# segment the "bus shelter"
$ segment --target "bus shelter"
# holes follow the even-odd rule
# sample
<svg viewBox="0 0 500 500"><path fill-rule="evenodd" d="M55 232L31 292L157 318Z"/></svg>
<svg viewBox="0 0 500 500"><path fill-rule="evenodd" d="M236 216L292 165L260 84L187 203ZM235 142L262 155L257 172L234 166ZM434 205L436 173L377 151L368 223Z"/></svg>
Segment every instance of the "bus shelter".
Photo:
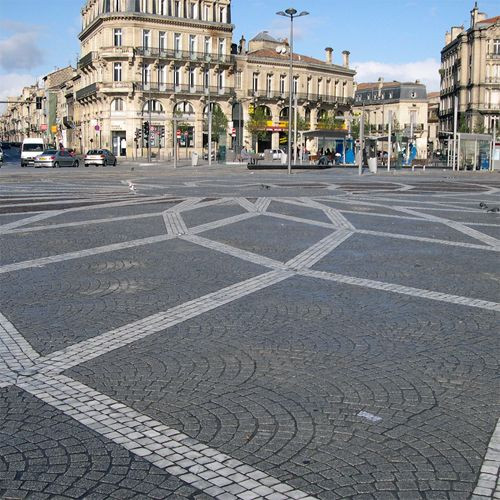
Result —
<svg viewBox="0 0 500 500"><path fill-rule="evenodd" d="M458 144L457 148L458 152L457 161L458 170L488 170L491 168L492 136L487 134L457 133L457 140Z"/></svg>
<svg viewBox="0 0 500 500"><path fill-rule="evenodd" d="M301 152L305 148L312 153L310 159L315 160L321 155L328 155L331 162L339 164L354 164L355 160L354 149L354 141L349 135L348 130L339 129L334 130L318 130L301 132L301 144L302 142Z"/></svg>

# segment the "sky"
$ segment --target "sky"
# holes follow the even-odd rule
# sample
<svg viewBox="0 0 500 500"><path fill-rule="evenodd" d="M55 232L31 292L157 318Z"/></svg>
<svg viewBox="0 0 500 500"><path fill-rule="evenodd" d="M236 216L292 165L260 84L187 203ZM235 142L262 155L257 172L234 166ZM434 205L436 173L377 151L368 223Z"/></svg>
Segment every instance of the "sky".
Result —
<svg viewBox="0 0 500 500"><path fill-rule="evenodd" d="M351 51L351 67L357 70L357 82L375 81L382 76L386 81L396 80L411 81L419 79L427 85L428 91L439 90L439 60L445 32L453 25L469 26L470 11L473 6L474 0L232 0L233 23L235 27L233 41L237 42L243 34L247 41L260 31L266 30L276 37L288 37L290 21L276 15L277 11L292 7L310 14L295 21L295 52L323 59L325 46L334 48L334 62L341 65L343 49ZM85 0L0 0L0 100L19 93L23 86L33 84L41 77L57 68L76 63L79 52L80 10ZM498 0L478 0L479 8L490 16L500 15Z"/></svg>

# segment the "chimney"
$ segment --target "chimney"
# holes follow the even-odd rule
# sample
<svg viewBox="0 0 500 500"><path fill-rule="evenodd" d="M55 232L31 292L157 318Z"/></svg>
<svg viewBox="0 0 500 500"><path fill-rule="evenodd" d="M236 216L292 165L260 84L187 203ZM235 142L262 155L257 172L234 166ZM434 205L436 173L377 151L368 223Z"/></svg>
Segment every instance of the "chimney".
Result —
<svg viewBox="0 0 500 500"><path fill-rule="evenodd" d="M450 44L452 40L451 38L451 34L448 30L445 34L445 46L449 44L449 42Z"/></svg>
<svg viewBox="0 0 500 500"><path fill-rule="evenodd" d="M455 26L451 28L451 41L454 41L462 32L464 28L462 27L464 26Z"/></svg>
<svg viewBox="0 0 500 500"><path fill-rule="evenodd" d="M485 20L487 18L487 14L483 12L479 12L477 15L477 20L476 22L478 23Z"/></svg>
<svg viewBox="0 0 500 500"><path fill-rule="evenodd" d="M415 84L419 85L420 83L421 85L421 82L418 78L415 82Z"/></svg>
<svg viewBox="0 0 500 500"><path fill-rule="evenodd" d="M342 53L343 57L343 66L347 68L349 68L349 60L350 52L346 50L345 49Z"/></svg>
<svg viewBox="0 0 500 500"><path fill-rule="evenodd" d="M332 64L333 62L333 49L330 47L329 47L325 48L326 63L328 64Z"/></svg>

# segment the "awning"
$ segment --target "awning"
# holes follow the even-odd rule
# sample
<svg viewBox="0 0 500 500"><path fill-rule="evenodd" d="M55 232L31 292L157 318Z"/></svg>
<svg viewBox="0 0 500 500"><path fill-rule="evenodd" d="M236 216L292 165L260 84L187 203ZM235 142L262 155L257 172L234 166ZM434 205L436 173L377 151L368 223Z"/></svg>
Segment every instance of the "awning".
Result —
<svg viewBox="0 0 500 500"><path fill-rule="evenodd" d="M313 138L336 139L345 139L349 133L347 130L340 129L336 130L323 130L307 131L302 133L304 138Z"/></svg>

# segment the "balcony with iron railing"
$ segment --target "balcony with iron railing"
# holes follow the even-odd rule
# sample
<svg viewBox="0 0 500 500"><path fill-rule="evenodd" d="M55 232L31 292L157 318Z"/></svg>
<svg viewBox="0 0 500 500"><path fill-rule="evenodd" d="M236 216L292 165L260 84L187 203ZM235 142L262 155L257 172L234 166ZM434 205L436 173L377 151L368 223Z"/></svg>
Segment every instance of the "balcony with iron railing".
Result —
<svg viewBox="0 0 500 500"><path fill-rule="evenodd" d="M200 95L223 96L229 96L234 94L234 89L230 87L202 86L197 85L181 84L176 85L172 83L155 83L148 84L140 83L134 83L134 89L137 91L147 93L147 92L156 93L180 94L187 95Z"/></svg>
<svg viewBox="0 0 500 500"><path fill-rule="evenodd" d="M96 93L98 88L97 83L93 83L85 87L76 91L75 96L76 100L80 100L90 96Z"/></svg>
<svg viewBox="0 0 500 500"><path fill-rule="evenodd" d="M230 64L234 62L234 57L229 54L210 53L190 51L169 49L139 47L135 49L137 55L145 58L162 59L185 61L216 64Z"/></svg>
<svg viewBox="0 0 500 500"><path fill-rule="evenodd" d="M490 53L486 54L486 56L487 59L500 60L500 53Z"/></svg>
<svg viewBox="0 0 500 500"><path fill-rule="evenodd" d="M335 96L325 94L303 93L297 93L293 95L295 96L299 102L308 101L329 103L348 104L352 103L353 99L352 98ZM289 92L284 92L264 90L263 91L250 89L246 92L248 96L264 100L289 99Z"/></svg>
<svg viewBox="0 0 500 500"><path fill-rule="evenodd" d="M91 64L97 57L97 52L91 52L88 53L84 56L78 61L78 68L81 69Z"/></svg>

